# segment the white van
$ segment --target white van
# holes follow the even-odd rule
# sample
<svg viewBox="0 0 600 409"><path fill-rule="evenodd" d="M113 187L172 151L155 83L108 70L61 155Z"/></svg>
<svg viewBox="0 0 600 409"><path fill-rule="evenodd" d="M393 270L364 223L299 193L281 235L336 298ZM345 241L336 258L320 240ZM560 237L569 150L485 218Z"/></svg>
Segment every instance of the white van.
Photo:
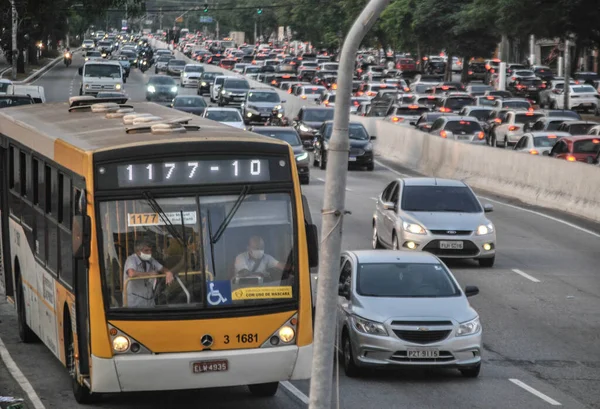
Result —
<svg viewBox="0 0 600 409"><path fill-rule="evenodd" d="M79 68L79 73L82 77L82 81L79 95L95 95L99 92L113 91L122 92L124 89L124 83L126 83L126 79L124 70L119 62L115 60L105 60L101 61L87 61L84 66Z"/></svg>
<svg viewBox="0 0 600 409"><path fill-rule="evenodd" d="M35 103L45 103L46 101L44 88L43 86L29 85L16 85L11 84L7 88L6 94L11 95L28 95L33 99Z"/></svg>

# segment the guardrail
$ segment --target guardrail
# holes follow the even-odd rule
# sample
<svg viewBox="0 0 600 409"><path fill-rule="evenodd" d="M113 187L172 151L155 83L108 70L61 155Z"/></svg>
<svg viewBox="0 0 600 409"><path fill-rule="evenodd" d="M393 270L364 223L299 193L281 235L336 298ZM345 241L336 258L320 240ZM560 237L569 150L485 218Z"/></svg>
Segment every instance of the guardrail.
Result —
<svg viewBox="0 0 600 409"><path fill-rule="evenodd" d="M516 199L529 204L559 210L600 222L600 167L541 156L527 155L513 151L452 141L405 126L391 123L378 118L371 118L352 115L350 120L363 123L370 135L377 135L374 145L375 154L382 158L395 162L425 175L463 180L473 187L504 196Z"/></svg>

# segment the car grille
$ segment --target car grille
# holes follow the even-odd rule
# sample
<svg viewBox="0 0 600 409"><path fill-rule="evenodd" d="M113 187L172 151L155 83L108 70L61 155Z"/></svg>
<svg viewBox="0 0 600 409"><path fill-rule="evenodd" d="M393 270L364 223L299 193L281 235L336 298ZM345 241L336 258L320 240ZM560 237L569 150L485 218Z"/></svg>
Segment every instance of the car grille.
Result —
<svg viewBox="0 0 600 409"><path fill-rule="evenodd" d="M474 232L473 231L467 230L430 230L432 234L439 235L470 235Z"/></svg>
<svg viewBox="0 0 600 409"><path fill-rule="evenodd" d="M351 148L350 151L350 155L353 156L359 156L364 155L365 151L363 149L355 148Z"/></svg>
<svg viewBox="0 0 600 409"><path fill-rule="evenodd" d="M92 84L90 87L91 90L112 90L115 88L114 85L96 85Z"/></svg>
<svg viewBox="0 0 600 409"><path fill-rule="evenodd" d="M428 363L426 362L432 363L449 362L455 359L451 352L447 351L439 351L439 358L407 358L407 351L396 351L390 358L390 360L398 362L409 362Z"/></svg>
<svg viewBox="0 0 600 409"><path fill-rule="evenodd" d="M412 343L423 344L429 344L438 342L442 341L448 337L452 330L434 330L430 331L408 330L403 330L395 329L393 330L397 337L401 339Z"/></svg>
<svg viewBox="0 0 600 409"><path fill-rule="evenodd" d="M431 240L423 249L423 251L426 251L438 256L442 257L447 256L475 256L479 254L479 250L476 245L472 242L467 240L463 241L463 249L459 250L453 249L440 249L440 240Z"/></svg>

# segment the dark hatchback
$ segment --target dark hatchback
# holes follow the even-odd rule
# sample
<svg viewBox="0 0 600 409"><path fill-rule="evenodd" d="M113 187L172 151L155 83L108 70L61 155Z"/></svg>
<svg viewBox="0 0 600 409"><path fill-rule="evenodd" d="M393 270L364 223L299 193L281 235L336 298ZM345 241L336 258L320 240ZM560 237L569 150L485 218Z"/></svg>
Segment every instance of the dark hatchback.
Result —
<svg viewBox="0 0 600 409"><path fill-rule="evenodd" d="M324 122L333 119L334 112L334 108L316 107L315 108L309 107L302 107L294 119L292 125L297 131L304 145L308 149L313 149L313 140L318 130Z"/></svg>
<svg viewBox="0 0 600 409"><path fill-rule="evenodd" d="M178 87L176 81L172 77L164 75L155 75L150 78L146 86L146 101L171 101L177 95L178 91Z"/></svg>
<svg viewBox="0 0 600 409"><path fill-rule="evenodd" d="M350 148L348 161L349 167L365 167L370 171L374 170L374 163L373 146L371 140L375 139L375 136L370 137L367 131L361 123L355 122L349 122L349 136ZM322 169L326 168L329 141L331 137L333 128L333 121L325 121L315 136L314 143L314 152L313 165L318 166Z"/></svg>
<svg viewBox="0 0 600 409"><path fill-rule="evenodd" d="M309 162L309 156L307 151L306 151L298 134L293 128L287 127L263 126L255 126L250 129L250 131L266 136L284 141L291 145L295 156L298 174L301 184L309 184L310 177Z"/></svg>
<svg viewBox="0 0 600 409"><path fill-rule="evenodd" d="M206 94L210 92L210 87L213 82L215 77L222 74L218 72L206 71L201 74L198 84L197 94L202 95Z"/></svg>

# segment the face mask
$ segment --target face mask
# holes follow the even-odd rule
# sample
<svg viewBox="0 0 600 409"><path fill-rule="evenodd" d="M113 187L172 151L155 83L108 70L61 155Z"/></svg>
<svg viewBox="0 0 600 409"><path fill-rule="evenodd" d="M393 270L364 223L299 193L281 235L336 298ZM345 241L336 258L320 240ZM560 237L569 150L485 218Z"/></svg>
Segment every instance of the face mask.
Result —
<svg viewBox="0 0 600 409"><path fill-rule="evenodd" d="M262 258L264 254L264 250L251 250L250 253L251 257L257 260Z"/></svg>
<svg viewBox="0 0 600 409"><path fill-rule="evenodd" d="M152 259L152 255L150 254L142 253L141 252L139 256L141 260L146 261L150 261Z"/></svg>

